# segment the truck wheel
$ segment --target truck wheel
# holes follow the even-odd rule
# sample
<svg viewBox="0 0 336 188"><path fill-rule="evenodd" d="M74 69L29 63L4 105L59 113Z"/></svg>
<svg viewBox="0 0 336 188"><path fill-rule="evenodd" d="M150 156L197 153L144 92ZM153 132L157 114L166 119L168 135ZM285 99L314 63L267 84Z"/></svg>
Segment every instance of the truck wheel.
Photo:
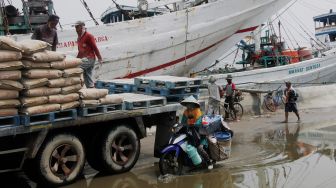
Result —
<svg viewBox="0 0 336 188"><path fill-rule="evenodd" d="M35 163L38 170L38 174L40 179L43 183L59 186L69 184L76 180L82 171L85 161L85 154L83 146L79 139L76 136L68 134L60 134L52 137L43 145L37 155Z"/></svg>
<svg viewBox="0 0 336 188"><path fill-rule="evenodd" d="M118 126L108 131L103 138L101 144L101 151L100 149L101 157L102 167L101 171L107 173L120 173L128 171L134 166L138 159L140 152L140 141L137 135L134 130L126 126Z"/></svg>

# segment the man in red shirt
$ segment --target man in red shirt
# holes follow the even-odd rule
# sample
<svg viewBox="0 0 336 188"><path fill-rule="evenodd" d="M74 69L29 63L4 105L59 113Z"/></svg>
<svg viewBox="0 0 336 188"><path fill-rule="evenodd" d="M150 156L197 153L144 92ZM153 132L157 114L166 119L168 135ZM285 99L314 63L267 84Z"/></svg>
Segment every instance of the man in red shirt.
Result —
<svg viewBox="0 0 336 188"><path fill-rule="evenodd" d="M85 23L81 21L79 21L75 23L75 25L76 31L78 35L77 44L78 42L78 53L77 58L82 58L83 63L82 63L81 67L84 71L84 81L87 88L93 88L94 86L94 82L92 76L93 69L95 64L96 56L98 59L99 63L102 63L102 58L98 49L96 45L95 39L93 35L87 32L85 27Z"/></svg>
<svg viewBox="0 0 336 188"><path fill-rule="evenodd" d="M234 120L237 121L236 112L234 108L234 99L236 87L234 83L232 81L232 75L228 74L226 79L227 81L227 83L224 88L225 94L225 103L227 103L229 104L229 108L234 112L234 116L235 116ZM227 118L229 115L230 114L225 114L225 118ZM227 108L227 105L224 106Z"/></svg>

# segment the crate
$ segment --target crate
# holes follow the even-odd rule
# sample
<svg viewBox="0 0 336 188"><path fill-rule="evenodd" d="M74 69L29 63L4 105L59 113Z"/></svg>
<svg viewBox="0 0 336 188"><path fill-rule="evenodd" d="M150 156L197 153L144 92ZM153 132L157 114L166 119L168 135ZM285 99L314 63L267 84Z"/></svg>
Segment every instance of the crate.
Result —
<svg viewBox="0 0 336 188"><path fill-rule="evenodd" d="M55 112L54 116L54 120L55 122L69 120L73 120L77 119L77 109L70 109L66 110L60 111Z"/></svg>
<svg viewBox="0 0 336 188"><path fill-rule="evenodd" d="M202 80L199 78L178 77L174 76L152 76L150 77L139 77L135 78L134 82L136 86L141 87L146 87L148 86L154 88L165 88L169 89L174 88L178 88L193 87L198 86L198 87L202 84Z"/></svg>
<svg viewBox="0 0 336 188"><path fill-rule="evenodd" d="M98 106L94 107L87 107L79 108L78 115L83 117L87 117L92 116L104 114L106 110L105 111L106 107L104 106Z"/></svg>
<svg viewBox="0 0 336 188"><path fill-rule="evenodd" d="M194 94L190 94L186 95L182 94L172 95L166 97L168 103L174 103L178 102L178 103L180 102L186 98L192 95L195 99L198 99L199 98L199 94L195 93Z"/></svg>
<svg viewBox="0 0 336 188"><path fill-rule="evenodd" d="M0 117L0 127L15 126L19 126L20 124L20 117L17 115L13 116L6 116Z"/></svg>
<svg viewBox="0 0 336 188"><path fill-rule="evenodd" d="M23 115L20 117L20 121L22 125L26 126L41 125L46 124L50 124L54 122L54 118L55 116L54 112L50 112L48 113L39 114L33 115Z"/></svg>
<svg viewBox="0 0 336 188"><path fill-rule="evenodd" d="M152 95L168 96L177 95L191 95L197 93L199 93L199 87L197 86L193 87L177 88L168 89L164 88L146 88L146 93Z"/></svg>
<svg viewBox="0 0 336 188"><path fill-rule="evenodd" d="M97 81L96 86L98 88L108 89L109 90L109 94L122 93L129 93L134 91L134 80L132 79L115 79L113 80L101 80Z"/></svg>
<svg viewBox="0 0 336 188"><path fill-rule="evenodd" d="M107 105L102 105L94 107L87 107L79 108L78 115L83 117L87 117L92 116L99 115L107 113L111 113L116 111L120 111L125 109L124 104L111 104Z"/></svg>
<svg viewBox="0 0 336 188"><path fill-rule="evenodd" d="M163 97L158 97L141 94L128 93L120 94L120 96L124 98L125 109L128 110L133 110L138 109L149 108L153 107L162 106L166 105L167 102L165 98Z"/></svg>

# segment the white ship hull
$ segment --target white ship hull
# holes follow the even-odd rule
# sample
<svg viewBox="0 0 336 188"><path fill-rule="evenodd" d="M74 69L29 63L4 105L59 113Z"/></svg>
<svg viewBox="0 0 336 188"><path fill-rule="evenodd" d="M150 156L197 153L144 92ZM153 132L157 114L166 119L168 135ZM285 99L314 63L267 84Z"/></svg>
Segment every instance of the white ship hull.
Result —
<svg viewBox="0 0 336 188"><path fill-rule="evenodd" d="M335 82L336 78L336 54L331 54L321 58L316 58L309 60L303 61L298 63L281 66L253 70L233 73L230 74L233 76L233 81L237 86L239 88L261 90L265 91L277 89L280 85L284 86L284 81L291 81L294 86L303 86L326 83L331 83ZM212 75L218 79L217 84L222 85L226 84L226 80L227 74Z"/></svg>
<svg viewBox="0 0 336 188"><path fill-rule="evenodd" d="M134 77L142 75L186 75L191 72L200 70L212 63L229 49L245 35L252 31L260 24L282 7L287 4L290 0L219 0L214 2L179 11L151 17L116 23L88 28L88 31L96 37L98 47L103 57L104 62L102 67L97 66L95 73L96 79L110 79L117 78ZM73 55L77 55L76 34L74 30L68 31L58 31L59 41L58 51Z"/></svg>

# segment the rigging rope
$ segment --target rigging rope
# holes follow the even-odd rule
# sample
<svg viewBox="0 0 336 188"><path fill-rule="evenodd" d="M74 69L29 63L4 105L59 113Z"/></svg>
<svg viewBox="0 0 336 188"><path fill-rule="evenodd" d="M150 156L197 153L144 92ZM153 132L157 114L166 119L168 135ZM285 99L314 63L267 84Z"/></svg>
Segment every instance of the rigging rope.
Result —
<svg viewBox="0 0 336 188"><path fill-rule="evenodd" d="M224 59L226 58L236 51L236 49L232 51L227 55L223 57L216 60L215 61L213 64L207 67L202 70L195 72L194 73L196 74L202 72L211 68L215 66ZM280 16L283 14L297 2L299 0L293 0L291 4L282 11L277 17L272 20L271 19L271 23L275 21ZM261 28L256 34L258 34L264 30L268 26L265 26Z"/></svg>
<svg viewBox="0 0 336 188"><path fill-rule="evenodd" d="M93 21L94 21L95 25L99 25L99 24L95 18L94 17L90 9L89 8L89 7L85 1L86 0L80 0L81 2L84 6L88 12Z"/></svg>

